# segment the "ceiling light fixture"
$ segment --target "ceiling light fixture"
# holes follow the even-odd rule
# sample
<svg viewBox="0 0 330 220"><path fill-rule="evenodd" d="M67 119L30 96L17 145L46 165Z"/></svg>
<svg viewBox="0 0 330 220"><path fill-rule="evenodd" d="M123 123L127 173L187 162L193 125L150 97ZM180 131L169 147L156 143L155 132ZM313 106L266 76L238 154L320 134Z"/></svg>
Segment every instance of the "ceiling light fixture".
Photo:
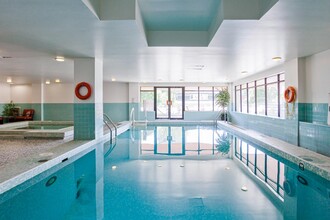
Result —
<svg viewBox="0 0 330 220"><path fill-rule="evenodd" d="M243 71L240 73L245 74L249 73L247 72L249 71Z"/></svg>
<svg viewBox="0 0 330 220"><path fill-rule="evenodd" d="M46 80L45 83L45 84L49 85L50 84L50 80Z"/></svg>
<svg viewBox="0 0 330 220"><path fill-rule="evenodd" d="M113 82L117 80L114 78L112 78L111 81L113 81Z"/></svg>
<svg viewBox="0 0 330 220"><path fill-rule="evenodd" d="M8 83L12 83L12 78L11 77L7 77L6 83L7 82Z"/></svg>
<svg viewBox="0 0 330 220"><path fill-rule="evenodd" d="M188 69L199 70L203 70L205 67L205 65L191 65L193 66L189 66Z"/></svg>
<svg viewBox="0 0 330 220"><path fill-rule="evenodd" d="M272 60L276 61L280 61L282 58L278 56L279 57L273 57Z"/></svg>
<svg viewBox="0 0 330 220"><path fill-rule="evenodd" d="M56 61L61 62L65 61L65 58L62 56L56 56L55 59Z"/></svg>
<svg viewBox="0 0 330 220"><path fill-rule="evenodd" d="M60 79L55 79L55 83L60 83L61 82Z"/></svg>

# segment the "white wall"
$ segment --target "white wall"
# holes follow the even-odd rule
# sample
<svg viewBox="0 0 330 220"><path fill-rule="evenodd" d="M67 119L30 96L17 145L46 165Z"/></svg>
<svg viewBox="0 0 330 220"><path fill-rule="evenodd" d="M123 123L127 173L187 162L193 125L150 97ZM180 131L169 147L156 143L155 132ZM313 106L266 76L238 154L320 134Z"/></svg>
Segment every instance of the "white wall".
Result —
<svg viewBox="0 0 330 220"><path fill-rule="evenodd" d="M129 85L128 83L114 82L104 82L103 85L103 102L106 103L128 103L129 101Z"/></svg>
<svg viewBox="0 0 330 220"><path fill-rule="evenodd" d="M42 85L40 84L32 84L32 103L42 103L42 96L41 89Z"/></svg>
<svg viewBox="0 0 330 220"><path fill-rule="evenodd" d="M306 57L306 83L305 98L306 98L305 102L310 103L328 103L328 95L330 92L330 50L328 50L308 57Z"/></svg>
<svg viewBox="0 0 330 220"><path fill-rule="evenodd" d="M11 85L10 88L11 96L11 100L15 103L32 103L32 86L31 84L27 84L25 85Z"/></svg>
<svg viewBox="0 0 330 220"><path fill-rule="evenodd" d="M11 99L10 94L10 85L6 83L0 83L0 103L8 103L11 101L10 97Z"/></svg>
<svg viewBox="0 0 330 220"><path fill-rule="evenodd" d="M74 91L73 84L69 84L69 83L64 84L60 83L62 84L54 84L44 85L44 103L73 103L74 99Z"/></svg>

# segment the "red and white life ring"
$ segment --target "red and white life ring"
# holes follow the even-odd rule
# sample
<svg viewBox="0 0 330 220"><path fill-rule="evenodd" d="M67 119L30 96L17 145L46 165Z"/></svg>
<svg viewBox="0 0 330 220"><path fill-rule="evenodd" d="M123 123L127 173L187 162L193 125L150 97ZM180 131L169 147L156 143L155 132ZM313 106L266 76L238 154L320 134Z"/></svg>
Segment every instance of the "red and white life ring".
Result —
<svg viewBox="0 0 330 220"><path fill-rule="evenodd" d="M92 92L91 86L86 82L81 82L77 84L75 88L75 94L77 97L78 98L82 100L86 100L87 99L91 96ZM83 96L80 92L80 90L83 86L84 87L87 89L87 93L84 95Z"/></svg>
<svg viewBox="0 0 330 220"><path fill-rule="evenodd" d="M295 101L296 97L296 91L294 87L290 86L285 90L284 95L284 97L287 103L291 103Z"/></svg>

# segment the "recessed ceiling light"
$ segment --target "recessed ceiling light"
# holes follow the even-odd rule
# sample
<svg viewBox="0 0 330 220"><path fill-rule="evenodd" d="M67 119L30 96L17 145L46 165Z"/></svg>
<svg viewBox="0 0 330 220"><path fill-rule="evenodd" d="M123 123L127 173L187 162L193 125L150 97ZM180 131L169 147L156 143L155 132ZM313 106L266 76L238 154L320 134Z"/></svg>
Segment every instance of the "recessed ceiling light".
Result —
<svg viewBox="0 0 330 220"><path fill-rule="evenodd" d="M55 79L55 83L60 83L61 82L60 79Z"/></svg>
<svg viewBox="0 0 330 220"><path fill-rule="evenodd" d="M111 81L116 81L116 79L114 78L112 78Z"/></svg>
<svg viewBox="0 0 330 220"><path fill-rule="evenodd" d="M280 61L282 58L278 56L279 57L273 57L272 60L276 61Z"/></svg>
<svg viewBox="0 0 330 220"><path fill-rule="evenodd" d="M56 61L61 62L65 61L65 58L62 56L56 56L55 59Z"/></svg>
<svg viewBox="0 0 330 220"><path fill-rule="evenodd" d="M11 77L7 77L6 83L7 82L8 83L12 83L12 78Z"/></svg>
<svg viewBox="0 0 330 220"><path fill-rule="evenodd" d="M49 85L47 84L50 84L50 80L46 80L45 83L45 84Z"/></svg>
<svg viewBox="0 0 330 220"><path fill-rule="evenodd" d="M203 70L205 67L205 65L198 64L196 65L192 65L188 67L188 69L199 70Z"/></svg>

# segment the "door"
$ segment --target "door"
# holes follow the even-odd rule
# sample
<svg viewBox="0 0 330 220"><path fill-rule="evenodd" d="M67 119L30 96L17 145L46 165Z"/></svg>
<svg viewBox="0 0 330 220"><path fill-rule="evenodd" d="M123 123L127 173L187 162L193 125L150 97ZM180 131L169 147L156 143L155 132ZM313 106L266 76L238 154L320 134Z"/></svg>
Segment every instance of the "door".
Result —
<svg viewBox="0 0 330 220"><path fill-rule="evenodd" d="M183 110L184 102L183 98L184 96L183 87L155 87L155 113L156 119L183 119Z"/></svg>

